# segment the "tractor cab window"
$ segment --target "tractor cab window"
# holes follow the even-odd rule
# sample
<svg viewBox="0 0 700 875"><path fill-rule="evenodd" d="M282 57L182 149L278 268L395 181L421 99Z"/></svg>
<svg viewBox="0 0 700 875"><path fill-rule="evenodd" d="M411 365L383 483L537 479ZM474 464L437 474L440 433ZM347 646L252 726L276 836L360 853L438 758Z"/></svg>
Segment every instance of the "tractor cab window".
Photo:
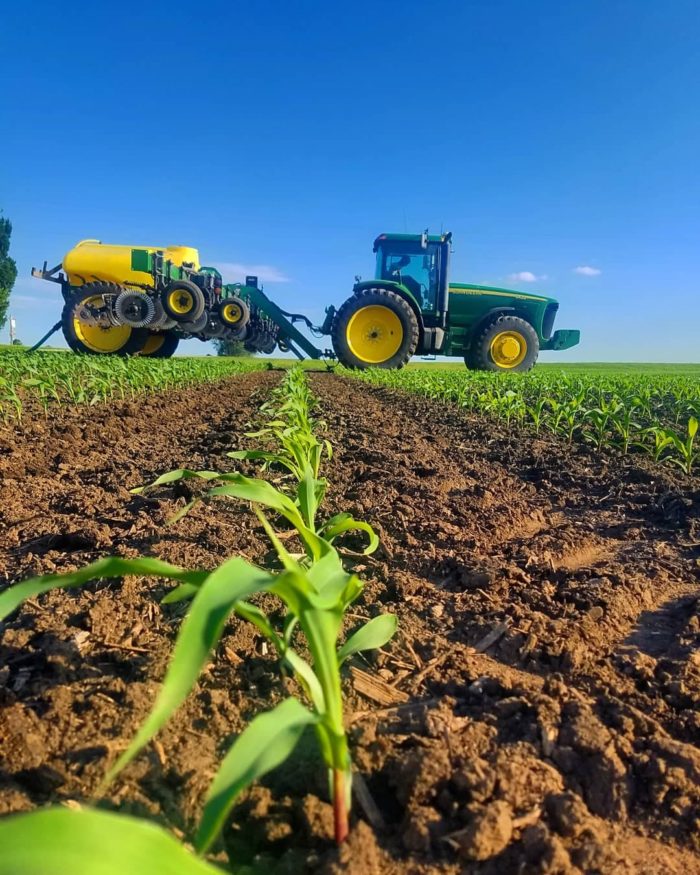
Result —
<svg viewBox="0 0 700 875"><path fill-rule="evenodd" d="M378 278L398 282L405 286L415 297L420 304L422 310L428 311L435 310L438 287L438 261L439 249L437 245L431 244L425 249L421 249L415 252L407 251L396 251L390 252L380 249L378 255Z"/></svg>

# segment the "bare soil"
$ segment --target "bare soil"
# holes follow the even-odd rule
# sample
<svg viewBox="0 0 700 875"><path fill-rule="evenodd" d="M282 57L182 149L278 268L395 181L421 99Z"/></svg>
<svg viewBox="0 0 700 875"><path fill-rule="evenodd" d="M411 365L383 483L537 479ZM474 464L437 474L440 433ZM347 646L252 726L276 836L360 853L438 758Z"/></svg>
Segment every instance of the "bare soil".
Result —
<svg viewBox="0 0 700 875"><path fill-rule="evenodd" d="M377 527L383 544L373 557L352 556L361 542L346 541L347 561L368 583L348 622L350 627L384 609L398 613L401 634L383 651L355 661L347 673L348 719L357 771L353 833L341 850L333 848L325 776L311 737L302 741L296 758L245 795L224 835L218 854L265 873L577 873L700 873L700 482L651 465L532 435L445 406L327 374L311 378L336 454L327 468L330 510L351 510ZM116 405L59 411L47 422L39 413L15 429L0 430L0 586L34 574L76 568L105 554L152 555L190 567L211 567L235 552L263 562L269 549L253 515L236 502L201 507L172 527L164 522L190 495L186 483L144 499L127 491L174 467L232 469L224 452L247 445L243 434L279 373L255 373L208 386ZM184 609L159 606L164 582L128 578L46 595L22 608L0 630L0 814L68 800L85 802L147 712L164 671ZM219 758L248 719L286 693L275 663L252 627L234 620L195 692L156 742L124 772L101 804L153 818L186 838L190 835Z"/></svg>

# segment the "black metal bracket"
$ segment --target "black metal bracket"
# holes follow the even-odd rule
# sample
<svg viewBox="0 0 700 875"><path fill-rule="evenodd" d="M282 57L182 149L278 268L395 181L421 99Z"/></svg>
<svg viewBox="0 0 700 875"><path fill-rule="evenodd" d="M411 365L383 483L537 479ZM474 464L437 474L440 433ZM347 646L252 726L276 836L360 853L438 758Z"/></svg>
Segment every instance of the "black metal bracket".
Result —
<svg viewBox="0 0 700 875"><path fill-rule="evenodd" d="M47 261L44 261L42 269L37 269L32 266L31 273L33 277L61 284L66 283L66 276L58 273L62 270L62 263L60 263L50 270L47 270Z"/></svg>
<svg viewBox="0 0 700 875"><path fill-rule="evenodd" d="M70 282L62 271L63 265L60 263L49 270L47 268L47 261L44 261L42 269L37 269L32 266L31 273L33 277L60 284L64 300L67 300L70 288Z"/></svg>
<svg viewBox="0 0 700 875"><path fill-rule="evenodd" d="M62 321L58 321L40 340L26 351L28 353L34 352L46 343L49 338L62 327Z"/></svg>

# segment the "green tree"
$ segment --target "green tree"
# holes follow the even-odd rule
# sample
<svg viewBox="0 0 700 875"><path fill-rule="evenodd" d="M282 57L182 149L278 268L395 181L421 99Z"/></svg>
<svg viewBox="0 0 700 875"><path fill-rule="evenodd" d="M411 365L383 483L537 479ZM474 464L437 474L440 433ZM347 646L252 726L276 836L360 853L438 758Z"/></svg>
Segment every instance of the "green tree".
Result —
<svg viewBox="0 0 700 875"><path fill-rule="evenodd" d="M237 341L220 339L218 340L214 340L214 343L218 356L229 356L246 357L251 356L255 354L245 348L243 341Z"/></svg>
<svg viewBox="0 0 700 875"><path fill-rule="evenodd" d="M16 262L9 256L9 250L12 227L10 220L0 216L0 329L6 324L10 296L17 274Z"/></svg>

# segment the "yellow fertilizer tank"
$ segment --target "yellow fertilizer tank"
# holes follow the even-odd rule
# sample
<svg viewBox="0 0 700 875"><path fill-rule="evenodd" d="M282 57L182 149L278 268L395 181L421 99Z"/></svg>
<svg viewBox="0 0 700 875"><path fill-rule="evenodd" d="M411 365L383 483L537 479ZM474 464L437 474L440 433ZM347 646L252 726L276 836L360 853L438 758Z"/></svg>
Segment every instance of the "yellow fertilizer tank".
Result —
<svg viewBox="0 0 700 875"><path fill-rule="evenodd" d="M77 287L98 281L121 284L128 283L150 286L154 285L153 275L149 272L141 270L134 270L132 266L132 252L136 249L153 253L162 253L165 258L177 266L187 266L196 271L200 268L198 249L182 246L160 247L137 247L126 245L104 244L97 240L88 239L80 242L66 254L63 260L63 268L71 285Z"/></svg>

